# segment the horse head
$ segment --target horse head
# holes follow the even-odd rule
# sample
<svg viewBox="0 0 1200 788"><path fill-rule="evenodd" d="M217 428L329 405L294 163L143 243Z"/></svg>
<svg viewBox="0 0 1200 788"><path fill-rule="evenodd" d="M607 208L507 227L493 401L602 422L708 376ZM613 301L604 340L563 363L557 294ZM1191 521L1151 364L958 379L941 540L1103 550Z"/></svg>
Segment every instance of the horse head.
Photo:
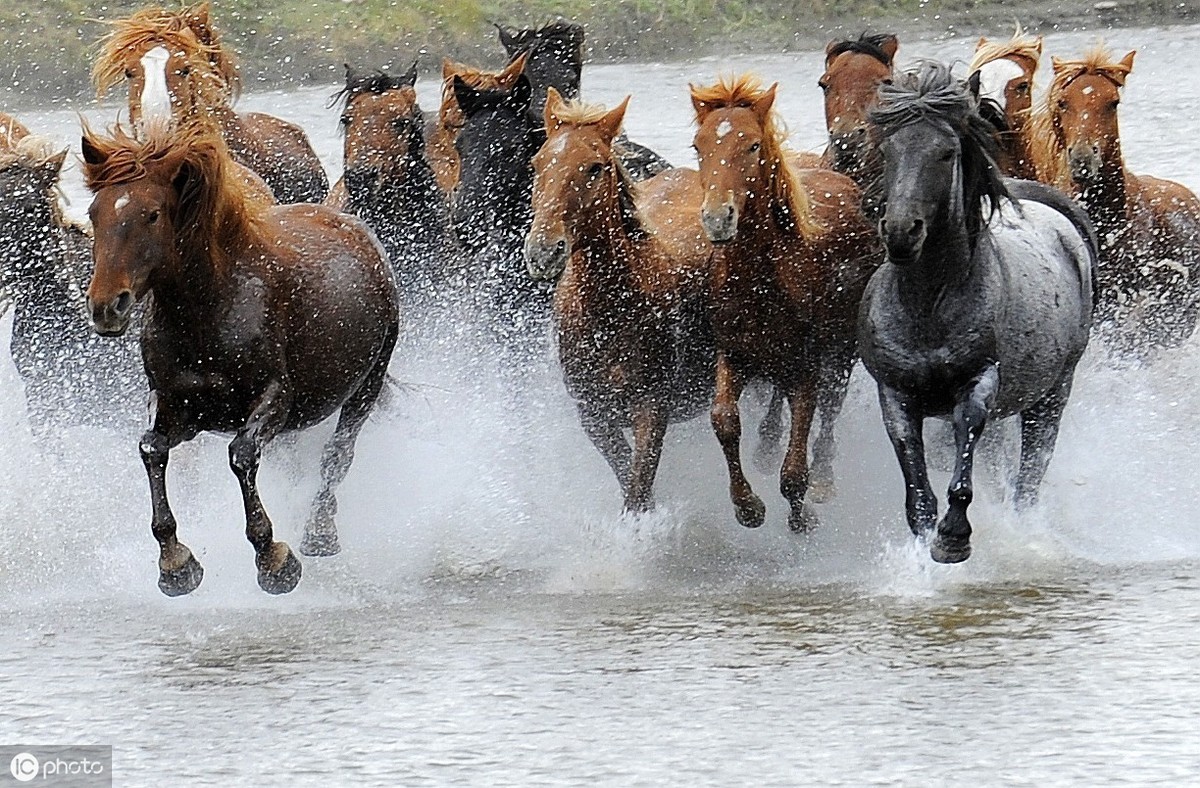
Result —
<svg viewBox="0 0 1200 788"><path fill-rule="evenodd" d="M339 123L344 139L343 150L346 187L353 202L372 193L382 184L402 182L410 162L423 155L424 143L424 118L417 101L415 89L417 63L415 60L409 70L401 75L392 75L382 71L359 73L346 63L346 85L331 98L331 105L341 101L343 105Z"/></svg>
<svg viewBox="0 0 1200 788"><path fill-rule="evenodd" d="M535 176L532 199L533 221L525 243L525 260L530 276L540 280L554 280L563 272L572 252L572 238L579 223L598 220L611 212L613 203L619 201L623 178L612 151L612 142L619 132L630 98L610 111L565 102L552 86L549 91L543 117L548 138L533 160Z"/></svg>
<svg viewBox="0 0 1200 788"><path fill-rule="evenodd" d="M825 70L817 83L823 91L826 121L834 169L856 178L866 167L872 146L868 136L868 112L876 105L879 85L891 83L894 59L898 48L898 39L892 34L864 35L856 40L831 41L826 48Z"/></svg>
<svg viewBox="0 0 1200 788"><path fill-rule="evenodd" d="M1077 187L1084 188L1094 184L1105 175L1123 167L1119 137L1118 114L1122 88L1133 67L1135 52L1131 51L1115 63L1098 50L1083 61L1062 61L1053 57L1054 80L1047 98L1047 109L1051 117L1057 146L1063 151L1071 180Z"/></svg>
<svg viewBox="0 0 1200 788"><path fill-rule="evenodd" d="M579 96L584 56L584 28L578 24L558 20L540 28L518 29L496 24L500 40L511 59L525 53L528 59L523 70L530 80L533 93L530 111L535 121L542 118L549 88L553 88L565 99L575 99Z"/></svg>

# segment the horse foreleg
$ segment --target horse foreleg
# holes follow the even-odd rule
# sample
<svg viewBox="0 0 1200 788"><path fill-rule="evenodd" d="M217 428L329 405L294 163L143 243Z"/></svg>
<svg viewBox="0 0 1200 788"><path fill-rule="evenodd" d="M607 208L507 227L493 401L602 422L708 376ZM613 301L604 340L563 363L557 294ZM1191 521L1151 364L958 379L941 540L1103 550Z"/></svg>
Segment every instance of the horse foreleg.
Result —
<svg viewBox="0 0 1200 788"><path fill-rule="evenodd" d="M357 437L375 405L387 375L387 366L391 355L389 350L360 387L343 405L334 431L323 449L321 464L321 485L314 499L299 550L305 556L332 556L340 551L335 516L338 509L336 490L344 480L354 459Z"/></svg>
<svg viewBox="0 0 1200 788"><path fill-rule="evenodd" d="M899 392L880 383L879 396L884 424L901 468L906 487L906 515L909 526L914 535L921 536L932 531L936 525L937 501L930 485L926 465L923 438L923 415Z"/></svg>
<svg viewBox="0 0 1200 788"><path fill-rule="evenodd" d="M657 471L668 421L666 409L657 401L643 404L635 410L633 421L634 448L629 483L625 499L625 510L635 513L641 513L654 509L653 486Z"/></svg>
<svg viewBox="0 0 1200 788"><path fill-rule="evenodd" d="M1016 504L1018 511L1026 510L1036 504L1040 487L1054 450L1063 412L1069 397L1073 381L1073 374L1069 374L1049 393L1027 410L1021 413L1021 455L1016 487Z"/></svg>
<svg viewBox="0 0 1200 788"><path fill-rule="evenodd" d="M180 596L193 592L203 580L203 569L190 550L177 539L177 524L167 497L166 476L170 450L181 443L187 436L180 431L169 426L170 419L164 416L165 407L160 407L156 413L154 426L143 435L139 445L139 452L148 475L152 507L152 532L160 547L159 569L160 573L158 584L161 591L168 596Z"/></svg>
<svg viewBox="0 0 1200 788"><path fill-rule="evenodd" d="M272 381L258 401L244 427L240 429L229 446L229 462L241 488L246 518L246 534L255 551L259 585L263 590L273 594L287 593L294 589L301 577L301 565L286 543L274 541L272 524L262 505L256 483L256 477L263 445L279 432L286 420L291 398L285 383L277 379Z"/></svg>
<svg viewBox="0 0 1200 788"><path fill-rule="evenodd" d="M632 452L620 426L609 416L597 408L588 407L581 403L578 408L582 427L589 439L608 464L616 477L623 494L628 502L632 460Z"/></svg>
<svg viewBox="0 0 1200 788"><path fill-rule="evenodd" d="M758 427L758 442L754 457L755 467L763 473L771 473L779 466L781 441L783 432L782 419L785 394L779 387L772 387L770 399L767 410Z"/></svg>
<svg viewBox="0 0 1200 788"><path fill-rule="evenodd" d="M813 449L813 458L808 496L809 500L815 503L824 503L837 497L833 466L836 453L835 428L847 394L850 375L857 356L852 346L845 351L829 355L823 363L817 393L817 406L820 416L820 427Z"/></svg>
<svg viewBox="0 0 1200 788"><path fill-rule="evenodd" d="M740 454L741 425L740 420L739 401L744 385L743 379L733 368L723 352L718 352L716 370L716 387L714 403L711 412L711 421L725 458L730 479L730 494L738 522L745 527L754 528L760 527L765 519L765 506L762 501L753 491L743 472Z"/></svg>
<svg viewBox="0 0 1200 788"><path fill-rule="evenodd" d="M953 420L957 453L948 493L947 513L939 525L936 537L931 545L931 557L939 563L957 563L967 559L971 552L970 542L971 528L967 515L967 509L973 498L972 471L976 444L984 428L998 388L999 374L996 365L991 365L975 378L962 392L953 413Z"/></svg>
<svg viewBox="0 0 1200 788"><path fill-rule="evenodd" d="M807 375L787 393L791 416L791 427L789 441L780 476L780 491L790 504L788 524L793 532L808 531L816 527L816 515L804 503L809 484L808 440L817 403L817 381L815 376Z"/></svg>

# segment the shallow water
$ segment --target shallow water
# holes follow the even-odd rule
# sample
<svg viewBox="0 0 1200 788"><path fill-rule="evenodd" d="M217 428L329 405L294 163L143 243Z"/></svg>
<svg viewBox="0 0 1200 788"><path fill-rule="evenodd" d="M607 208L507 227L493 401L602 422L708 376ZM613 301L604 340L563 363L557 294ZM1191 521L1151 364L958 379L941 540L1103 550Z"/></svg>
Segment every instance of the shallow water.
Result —
<svg viewBox="0 0 1200 788"><path fill-rule="evenodd" d="M504 390L490 361L452 341L423 343L397 357L392 371L410 386L394 409L370 422L341 495L341 556L306 560L300 588L280 599L259 591L222 439L208 436L173 453L169 484L182 535L208 571L192 597L168 600L158 593L146 487L133 437L80 429L65 448L39 455L29 433L12 364L0 363L0 431L9 446L0 463L0 742L113 744L117 784L264 785L499 783L512 784L1131 784L1195 782L1200 771L1200 496L1193 451L1200 436L1200 344L1195 340L1146 369L1116 368L1098 352L1085 357L1039 509L1019 520L1006 506L1002 472L980 471L974 556L964 566L936 566L907 535L901 482L866 375L856 373L840 432L839 499L821 509L823 528L803 539L788 534L774 479L751 475L770 508L766 528L744 531L733 521L719 449L704 419L671 430L658 483L658 513L623 519L615 482L581 433L552 364L520 396ZM780 104L800 148L820 145L819 53L660 65L595 67L584 76L587 97L610 104L632 89L629 134L681 163L690 160L687 83L750 67L781 84ZM1200 42L1198 26L1113 32L1113 48L1140 50L1121 113L1126 155L1136 169L1200 186L1190 127L1200 114L1200 87L1177 67ZM281 538L297 544L327 426L271 449L259 481ZM335 112L322 109L331 87L245 97L243 108L273 111L305 125L332 173L340 156ZM78 134L73 110L24 114L28 126L68 142ZM967 41L904 44L900 57L967 57ZM1050 36L1047 52L1073 55L1090 37ZM87 200L71 182L72 211L81 215ZM114 116L112 107L86 111L97 124Z"/></svg>

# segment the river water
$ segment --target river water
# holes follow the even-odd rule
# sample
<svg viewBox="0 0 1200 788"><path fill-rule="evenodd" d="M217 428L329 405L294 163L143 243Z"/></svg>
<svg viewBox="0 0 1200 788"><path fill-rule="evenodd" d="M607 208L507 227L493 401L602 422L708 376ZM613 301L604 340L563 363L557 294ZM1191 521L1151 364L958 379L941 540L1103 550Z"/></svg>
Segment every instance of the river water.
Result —
<svg viewBox="0 0 1200 788"><path fill-rule="evenodd" d="M112 744L118 785L701 784L1103 785L1200 782L1200 491L1194 457L1200 436L1200 339L1144 369L1117 366L1097 351L1084 358L1040 506L1026 518L1011 514L998 472L979 471L974 556L963 566L934 566L906 532L900 474L885 438L871 384L859 369L839 431L838 500L822 508L823 528L806 538L788 534L775 479L752 475L769 508L766 528L746 532L733 520L719 448L704 419L671 430L658 483L659 511L643 518L622 518L617 485L582 433L551 363L522 396L505 390L489 361L450 342L405 347L392 369L409 387L391 412L369 423L341 496L341 555L306 562L297 591L277 599L259 591L223 440L209 435L174 452L169 483L182 535L208 571L200 589L187 599L159 595L146 485L132 436L80 428L54 451L39 452L28 432L19 381L10 362L0 368L0 655L0 743ZM782 84L779 103L801 148L822 142L818 54L588 68L586 97L611 104L630 91L629 134L681 163L691 160L687 83L749 68ZM1171 177L1200 190L1200 162L1193 145L1200 90L1191 58L1200 45L1200 26L1111 32L1112 47L1140 51L1121 111L1126 156L1136 170ZM280 537L297 544L327 425L271 449L259 480ZM304 124L332 173L340 160L335 111L323 109L332 87L245 96L243 108L271 111ZM29 127L77 146L76 110L58 107L21 115ZM971 44L961 40L903 44L900 57L967 58ZM1048 36L1047 52L1072 56L1092 41L1089 35ZM72 213L82 214L88 202L71 173ZM112 106L84 111L97 125L115 116ZM423 104L432 111L436 91L426 82Z"/></svg>

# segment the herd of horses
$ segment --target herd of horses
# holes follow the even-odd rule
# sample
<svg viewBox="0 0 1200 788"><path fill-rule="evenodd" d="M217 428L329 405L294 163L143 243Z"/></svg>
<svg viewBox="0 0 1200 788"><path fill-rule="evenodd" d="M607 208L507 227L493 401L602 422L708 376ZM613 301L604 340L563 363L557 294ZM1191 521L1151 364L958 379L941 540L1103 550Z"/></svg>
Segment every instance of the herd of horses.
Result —
<svg viewBox="0 0 1200 788"><path fill-rule="evenodd" d="M64 220L55 191L65 154L0 114L0 260L5 298L15 312L12 352L38 432L72 422L70 414L140 412L149 393L151 425L138 444L150 484L162 592L186 595L200 584L204 570L178 536L165 485L170 450L204 430L233 433L228 462L240 484L261 587L272 594L293 590L302 568L289 546L276 539L255 485L261 451L270 439L341 413L321 457L321 481L299 549L305 556L337 553L336 491L352 463L356 438L384 387L396 343L456 310L477 320L517 369L542 355L551 334L583 429L612 469L629 512L649 511L667 426L708 411L727 464L733 512L746 528L763 525L766 507L742 471L740 399L757 380L771 393L756 458L769 464L790 418L779 483L796 532L817 524L815 505L834 496L834 430L856 360L877 381L884 422L905 479L907 523L941 563L968 558L974 449L988 421L1018 415L1022 432L1015 504L1035 503L1079 360L1093 336L1140 364L1189 338L1200 314L1200 201L1182 185L1130 173L1121 156L1117 108L1134 53L1116 61L1099 49L1076 61L1052 60L1053 82L1040 103L1032 90L1043 41L1018 31L1009 41L980 41L964 80L931 60L898 71L896 37L876 34L829 43L822 76L829 144L821 156L789 149L773 86L742 75L691 87L698 167L676 167L621 132L628 99L610 110L579 101L584 48L583 27L563 21L530 30L498 29L510 62L497 72L444 61L440 107L427 118L416 97L417 63L402 74L346 68L345 84L333 97L344 136L344 169L332 188L302 129L270 115L237 113L238 69L203 4L174 10L148 8L116 23L101 44L93 75L98 93L127 85L129 125L82 133L85 184L93 194L87 231ZM956 460L941 521L926 469L923 423L932 416L951 421Z"/></svg>

